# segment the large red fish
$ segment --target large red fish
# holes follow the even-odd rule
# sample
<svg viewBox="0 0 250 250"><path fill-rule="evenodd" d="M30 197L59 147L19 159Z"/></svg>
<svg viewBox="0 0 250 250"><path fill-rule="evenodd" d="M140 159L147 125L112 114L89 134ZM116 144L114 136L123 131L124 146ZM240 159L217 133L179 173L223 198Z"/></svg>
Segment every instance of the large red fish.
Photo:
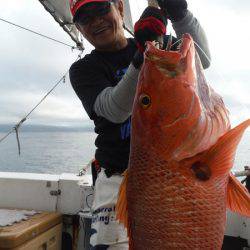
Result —
<svg viewBox="0 0 250 250"><path fill-rule="evenodd" d="M226 221L226 208L250 217L250 197L247 191L230 173L233 164L236 148L244 131L250 124L250 119L231 130L227 111L221 98L206 82L199 58L196 53L191 35L185 34L179 51L167 51L159 50L149 43L145 55L145 61L141 71L132 116L131 152L129 166L121 186L119 198L117 205L117 218L125 224L128 229L129 242L130 250L160 250L201 249L220 250L222 245Z"/></svg>

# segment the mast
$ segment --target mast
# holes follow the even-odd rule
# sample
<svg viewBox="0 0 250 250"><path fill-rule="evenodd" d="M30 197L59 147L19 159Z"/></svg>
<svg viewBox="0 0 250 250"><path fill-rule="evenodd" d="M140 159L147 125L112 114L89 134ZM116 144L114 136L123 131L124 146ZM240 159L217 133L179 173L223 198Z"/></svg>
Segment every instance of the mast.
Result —
<svg viewBox="0 0 250 250"><path fill-rule="evenodd" d="M76 44L76 45L79 49L84 50L84 48L81 37L80 33L75 26L72 21L72 16L70 12L69 0L59 0L61 1L53 0L39 0L40 3L44 6L45 10L49 12L57 23L63 28L63 29L71 38Z"/></svg>

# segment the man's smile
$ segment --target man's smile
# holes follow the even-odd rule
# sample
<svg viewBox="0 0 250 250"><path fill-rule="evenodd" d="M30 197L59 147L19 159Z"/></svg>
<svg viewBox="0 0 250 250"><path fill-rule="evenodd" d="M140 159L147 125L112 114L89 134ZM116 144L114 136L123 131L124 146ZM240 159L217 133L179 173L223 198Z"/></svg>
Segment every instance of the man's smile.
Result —
<svg viewBox="0 0 250 250"><path fill-rule="evenodd" d="M93 35L99 35L106 31L111 29L111 25L107 25L99 27L95 29L94 28Z"/></svg>

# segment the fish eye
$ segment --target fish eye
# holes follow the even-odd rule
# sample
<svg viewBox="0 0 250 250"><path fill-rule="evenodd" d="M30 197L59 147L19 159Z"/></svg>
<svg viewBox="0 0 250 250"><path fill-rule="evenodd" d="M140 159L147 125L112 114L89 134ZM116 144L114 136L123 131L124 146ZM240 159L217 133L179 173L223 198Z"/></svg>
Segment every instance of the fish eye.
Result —
<svg viewBox="0 0 250 250"><path fill-rule="evenodd" d="M143 109L145 109L149 108L151 104L151 100L150 96L149 96L145 94L141 95L139 99L139 103Z"/></svg>

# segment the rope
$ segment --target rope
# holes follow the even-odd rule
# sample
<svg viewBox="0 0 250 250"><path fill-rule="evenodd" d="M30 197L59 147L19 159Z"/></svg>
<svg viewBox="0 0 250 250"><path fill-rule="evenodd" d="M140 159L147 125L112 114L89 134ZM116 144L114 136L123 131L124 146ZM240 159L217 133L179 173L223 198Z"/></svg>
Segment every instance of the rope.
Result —
<svg viewBox="0 0 250 250"><path fill-rule="evenodd" d="M73 46L66 43L62 42L58 40L42 34L32 30L16 24L4 19L0 18L0 21L4 22L19 28L27 31L40 36L44 38L48 39L61 44L71 48L72 49L76 49L80 50L80 48L78 47Z"/></svg>
<svg viewBox="0 0 250 250"><path fill-rule="evenodd" d="M16 136L18 147L18 151L20 157L21 154L21 149L19 137L19 129L23 122L24 123L26 120L26 118L23 118L14 128L15 134L16 132Z"/></svg>
<svg viewBox="0 0 250 250"><path fill-rule="evenodd" d="M29 113L16 124L7 134L0 139L0 143L6 139L10 134L14 132L16 133L16 137L18 146L18 151L19 155L21 154L21 150L19 136L19 129L21 126L34 111L53 91L61 82L64 82L64 84L66 80L66 76L69 72L69 70L67 70L67 71L60 79L48 92ZM83 51L76 57L78 58L74 61L76 61L81 58Z"/></svg>

